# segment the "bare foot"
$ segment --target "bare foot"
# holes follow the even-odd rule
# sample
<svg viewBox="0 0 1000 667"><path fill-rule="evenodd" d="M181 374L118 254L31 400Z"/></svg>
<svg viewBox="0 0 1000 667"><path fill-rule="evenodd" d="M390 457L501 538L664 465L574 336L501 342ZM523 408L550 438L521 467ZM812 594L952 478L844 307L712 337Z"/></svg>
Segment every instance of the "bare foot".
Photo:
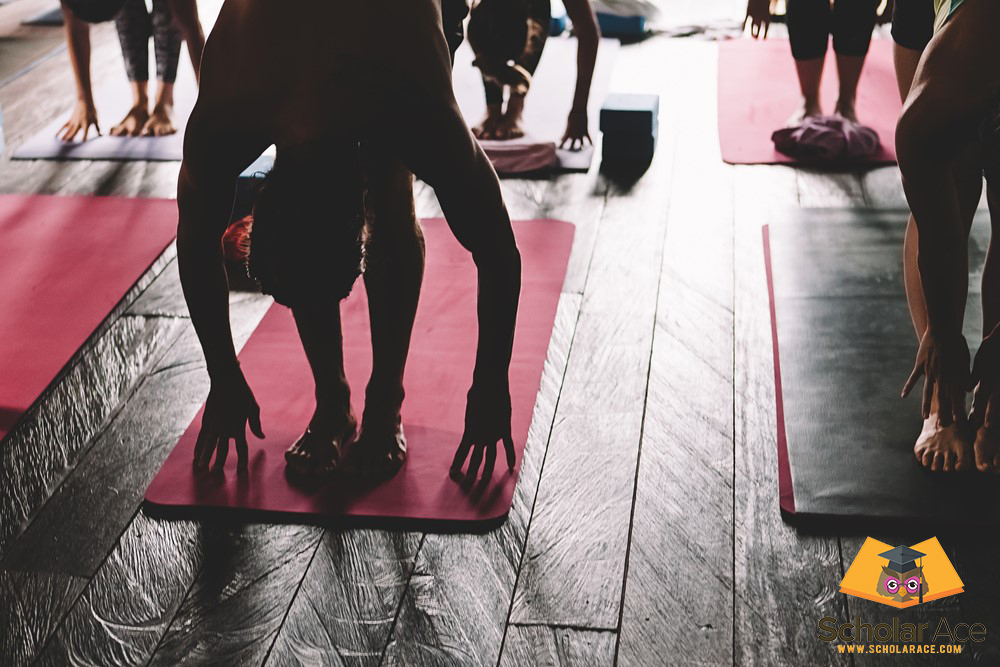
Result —
<svg viewBox="0 0 1000 667"><path fill-rule="evenodd" d="M172 105L161 103L155 106L152 113L142 128L142 132L143 136L165 136L175 134L177 131L173 121L173 110Z"/></svg>
<svg viewBox="0 0 1000 667"><path fill-rule="evenodd" d="M295 472L304 475L327 476L339 467L343 447L354 438L357 428L357 421L352 412L348 412L347 416L330 417L331 412L318 408L306 431L285 453L286 465Z"/></svg>
<svg viewBox="0 0 1000 667"><path fill-rule="evenodd" d="M973 448L975 455L976 468L982 472L1000 473L1000 431L981 427L977 433Z"/></svg>
<svg viewBox="0 0 1000 667"><path fill-rule="evenodd" d="M970 467L971 449L967 432L967 423L963 421L946 426L941 426L938 421L938 415L934 413L924 421L923 427L914 447L914 454L920 464L933 471L961 471Z"/></svg>
<svg viewBox="0 0 1000 667"><path fill-rule="evenodd" d="M854 101L844 101L842 100L837 103L835 110L836 115L840 116L855 123L859 123L859 121L856 113Z"/></svg>
<svg viewBox="0 0 1000 667"><path fill-rule="evenodd" d="M133 106L124 118L116 125L111 128L110 135L119 137L128 136L139 136L143 131L150 117L147 107L145 103L141 103Z"/></svg>
<svg viewBox="0 0 1000 667"><path fill-rule="evenodd" d="M398 417L394 428L370 427L363 427L360 435L348 452L345 459L344 468L347 473L363 477L387 478L393 476L405 463L407 456L407 445L401 422Z"/></svg>
<svg viewBox="0 0 1000 667"><path fill-rule="evenodd" d="M822 115L822 110L818 100L808 100L803 98L801 105L789 118L786 122L786 127L791 127L799 125L807 118L812 117L816 117Z"/></svg>
<svg viewBox="0 0 1000 667"><path fill-rule="evenodd" d="M504 140L516 139L524 136L524 132L520 124L520 116L512 117L508 113L497 127L495 133L497 139Z"/></svg>
<svg viewBox="0 0 1000 667"><path fill-rule="evenodd" d="M495 139L498 125L503 121L503 115L499 110L489 107L486 115L479 125L473 128L472 132L477 139Z"/></svg>

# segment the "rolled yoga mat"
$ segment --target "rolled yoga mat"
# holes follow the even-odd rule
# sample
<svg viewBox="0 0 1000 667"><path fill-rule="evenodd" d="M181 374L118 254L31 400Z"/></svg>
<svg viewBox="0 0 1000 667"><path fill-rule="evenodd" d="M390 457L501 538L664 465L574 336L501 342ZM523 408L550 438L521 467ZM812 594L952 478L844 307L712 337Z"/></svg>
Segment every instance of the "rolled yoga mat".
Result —
<svg viewBox="0 0 1000 667"><path fill-rule="evenodd" d="M177 134L159 137L113 137L108 134L109 130L123 118L132 105L132 94L124 71L116 71L105 84L96 90L94 97L102 136L95 136L92 127L87 141L80 141L80 134L75 142L63 142L56 135L69 116L69 110L27 140L13 152L13 159L88 160L121 160L180 161L183 156L183 143L184 129L197 97L197 86L186 50L182 50L174 93L174 118ZM149 85L149 96L155 97L156 82L152 80Z"/></svg>
<svg viewBox="0 0 1000 667"><path fill-rule="evenodd" d="M921 429L919 386L908 399L900 399L900 391L913 366L917 343L905 296L900 263L907 212L823 209L790 211L780 223L764 226L763 237L771 310L776 396L780 507L785 519L800 524L845 524L859 529L865 523L885 524L890 530L908 524L949 526L1000 522L1000 477L975 471L944 473L925 470L916 460L912 448ZM971 276L965 333L973 354L981 336L981 271L989 239L988 221L977 220L970 243Z"/></svg>
<svg viewBox="0 0 1000 667"><path fill-rule="evenodd" d="M512 436L518 454L515 472L508 473L501 445L492 481L485 489L468 488L448 478L449 466L462 437L467 392L471 382L478 330L476 316L477 273L470 254L458 244L442 219L423 221L427 252L426 268L405 377L406 397L401 414L408 443L408 461L390 480L370 484L339 474L317 488L286 477L284 451L302 434L314 410L313 380L289 309L274 305L239 354L241 365L261 407L265 440L250 437L249 473L237 474L235 453L230 454L225 475L192 472L192 457L202 415L198 414L146 492L147 509L175 515L199 516L224 511L254 520L275 519L302 522L342 521L396 525L429 525L476 530L498 523L509 511L542 373L574 233L572 224L552 221L517 222L514 228L522 258L522 284L510 379L513 415ZM364 286L361 281L341 307L347 376L351 384L354 412L360 418L371 365L370 332Z"/></svg>
<svg viewBox="0 0 1000 667"><path fill-rule="evenodd" d="M766 40L738 39L721 42L719 48L718 79L718 118L720 142L723 160L731 164L764 164L797 163L801 161L776 151L771 138L774 131L784 126L802 100L788 40L770 38ZM882 146L881 150L853 164L894 164L896 160L894 141L895 126L901 107L893 67L891 39L873 39L859 85L857 111L860 122L878 132ZM821 94L824 113L831 114L837 98L838 83L834 55L831 48L826 59Z"/></svg>
<svg viewBox="0 0 1000 667"><path fill-rule="evenodd" d="M588 145L577 151L558 148L566 127L567 115L572 105L575 88L577 41L571 38L548 38L525 103L522 125L526 135L519 139L503 141L483 140L479 142L499 173L520 173L551 169L563 171L587 171L593 160L593 146ZM455 94L462 112L470 128L479 124L485 115L486 107L482 80L479 69L472 65L474 55L467 41L457 50L453 72ZM618 40L601 39L588 106L591 139L597 141L600 108L607 94L612 70L619 46Z"/></svg>
<svg viewBox="0 0 1000 667"><path fill-rule="evenodd" d="M3 287L0 312L0 440L5 436L52 382L135 283L173 240L177 223L176 202L172 200L4 195L0 197L0 283Z"/></svg>

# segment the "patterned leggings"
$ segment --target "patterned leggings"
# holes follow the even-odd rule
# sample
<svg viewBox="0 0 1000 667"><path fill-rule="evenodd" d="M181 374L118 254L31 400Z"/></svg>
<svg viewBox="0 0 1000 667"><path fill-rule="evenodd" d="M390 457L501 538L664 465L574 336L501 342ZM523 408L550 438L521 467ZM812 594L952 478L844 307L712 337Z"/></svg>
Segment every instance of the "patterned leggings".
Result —
<svg viewBox="0 0 1000 667"><path fill-rule="evenodd" d="M157 80L166 83L174 83L177 73L181 45L183 38L178 28L173 24L171 12L166 0L152 0L152 12L148 12L145 0L127 0L115 20L129 81L146 82L149 76L148 47L149 38L153 37L157 75Z"/></svg>

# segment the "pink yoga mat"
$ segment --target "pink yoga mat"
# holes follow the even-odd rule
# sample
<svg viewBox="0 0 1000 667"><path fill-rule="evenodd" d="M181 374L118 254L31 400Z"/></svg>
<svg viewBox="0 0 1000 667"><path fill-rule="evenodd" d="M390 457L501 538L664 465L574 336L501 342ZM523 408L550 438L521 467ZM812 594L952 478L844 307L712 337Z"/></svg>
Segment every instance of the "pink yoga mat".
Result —
<svg viewBox="0 0 1000 667"><path fill-rule="evenodd" d="M509 512L575 230L570 223L550 221L517 222L514 227L523 262L521 295L510 378L513 412L512 431L518 462L513 474L507 471L501 450L491 484L483 490L461 485L448 477L448 469L463 431L466 394L471 382L477 338L476 302L477 274L470 255L458 244L442 220L423 221L427 250L426 270L405 377L406 398L401 415L408 441L408 461L394 478L380 483L365 483L338 475L316 489L287 477L283 453L305 429L314 408L312 378L289 310L275 304L240 353L241 365L262 409L263 441L251 437L249 473L241 476L236 470L235 454L231 454L224 476L208 473L195 474L192 468L193 449L202 417L198 414L146 492L146 501L154 510L185 510L181 514L228 510L287 520L353 520L455 524L465 527L494 523ZM357 416L362 415L364 391L371 368L370 333L364 288L361 282L342 306L346 368Z"/></svg>
<svg viewBox="0 0 1000 667"><path fill-rule="evenodd" d="M795 159L777 152L771 140L772 132L784 125L800 102L800 94L793 61L787 39L738 39L721 42L719 49L718 86L718 112L719 134L723 160L731 164L763 164L796 163ZM894 164L896 160L894 145L895 126L901 107L892 62L892 43L886 39L873 39L858 90L857 110L860 121L878 132L883 148L861 164ZM827 56L822 87L822 100L825 113L832 113L837 97L837 80L834 54L831 49Z"/></svg>
<svg viewBox="0 0 1000 667"><path fill-rule="evenodd" d="M0 438L4 437L53 380L128 291L174 238L177 223L176 202L170 200L4 195L0 197L0 345Z"/></svg>

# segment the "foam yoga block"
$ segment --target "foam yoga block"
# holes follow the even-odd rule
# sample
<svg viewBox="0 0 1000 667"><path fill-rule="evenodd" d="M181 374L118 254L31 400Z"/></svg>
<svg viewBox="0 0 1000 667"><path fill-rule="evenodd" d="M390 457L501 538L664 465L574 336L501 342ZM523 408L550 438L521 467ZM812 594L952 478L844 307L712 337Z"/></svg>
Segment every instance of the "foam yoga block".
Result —
<svg viewBox="0 0 1000 667"><path fill-rule="evenodd" d="M823 209L772 214L763 237L772 320L780 506L784 518L797 524L843 522L858 530L870 522L900 530L904 522L928 529L933 526L1000 522L1000 485L994 475L975 472L931 473L916 462L913 447L922 425L919 388L905 401L899 393L913 366L917 345L906 302L900 259L907 212ZM973 224L969 262L973 268L964 334L972 345L981 337L981 269L989 243L989 222L983 215Z"/></svg>
<svg viewBox="0 0 1000 667"><path fill-rule="evenodd" d="M235 469L235 454L231 454L225 475L193 474L191 461L201 416L196 417L146 493L147 509L199 517L212 512L227 512L253 519L276 518L294 521L347 521L399 526L417 524L466 530L484 529L502 520L509 511L541 379L573 237L574 225L555 221L515 222L514 231L522 258L522 284L510 376L512 407L512 433L519 461L513 473L507 471L502 451L490 484L484 489L468 488L449 478L448 469L463 432L466 396L473 374L478 326L476 316L477 273L470 254L459 245L443 220L422 221L426 245L426 266L406 371L402 419L408 442L408 461L392 479L376 484L338 475L321 486L303 484L287 476L283 453L307 426L314 407L313 380L289 309L274 305L239 355L241 365L261 407L265 441L252 438L248 475L239 475ZM371 369L371 344L365 288L360 281L342 307L346 374L351 384L355 414L362 416L364 391Z"/></svg>
<svg viewBox="0 0 1000 667"><path fill-rule="evenodd" d="M659 97L655 95L631 94L610 94L602 107L600 114L600 127L603 134L603 163L609 166L640 164L648 164L652 159L658 135L658 117Z"/></svg>
<svg viewBox="0 0 1000 667"><path fill-rule="evenodd" d="M646 20L644 16L623 16L605 12L597 11L596 15L599 27L602 34L608 37L639 37L645 34L646 24Z"/></svg>
<svg viewBox="0 0 1000 667"><path fill-rule="evenodd" d="M4 286L0 306L0 440L4 437L45 390L142 275L174 239L177 222L176 201L101 197L72 197L4 195L0 197L0 285Z"/></svg>

